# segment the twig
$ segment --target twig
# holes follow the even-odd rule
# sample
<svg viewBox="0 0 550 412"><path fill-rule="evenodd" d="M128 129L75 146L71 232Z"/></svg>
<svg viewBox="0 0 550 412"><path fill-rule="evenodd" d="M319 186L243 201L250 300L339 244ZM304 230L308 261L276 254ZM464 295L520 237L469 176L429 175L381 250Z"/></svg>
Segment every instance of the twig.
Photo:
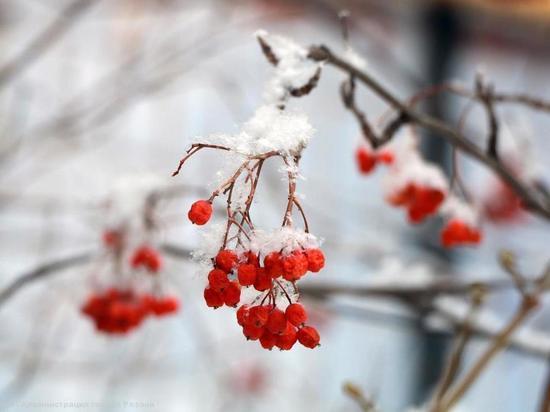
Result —
<svg viewBox="0 0 550 412"><path fill-rule="evenodd" d="M482 354L464 377L448 395L444 397L441 410L446 412L455 405L458 401L468 390L493 358L507 346L509 340L513 334L523 323L538 305L538 300L536 296L527 294L524 298L517 312L509 322L495 337L488 348Z"/></svg>
<svg viewBox="0 0 550 412"><path fill-rule="evenodd" d="M314 46L309 49L310 58L316 61L323 61L347 73L360 81L398 112L403 114L410 122L433 131L435 135L445 139L451 144L484 164L501 177L522 200L525 207L545 218L550 220L550 203L545 199L541 199L538 194L522 182L503 164L493 157L489 156L481 149L458 131L444 122L431 116L416 111L400 100L369 74L355 67L336 55L326 46Z"/></svg>
<svg viewBox="0 0 550 412"><path fill-rule="evenodd" d="M346 382L343 386L343 390L345 394L346 394L356 402L363 412L375 412L376 410L375 406L373 401L367 398L359 387L354 384L350 382Z"/></svg>
<svg viewBox="0 0 550 412"><path fill-rule="evenodd" d="M483 287L474 286L472 293L472 302L469 311L461 325L460 331L455 338L455 343L448 361L446 365L439 383L434 394L433 401L433 411L438 411L443 398L456 376L459 369L464 351L467 343L472 335L473 331L472 321L477 313L479 308L482 303L485 292Z"/></svg>
<svg viewBox="0 0 550 412"><path fill-rule="evenodd" d="M90 261L95 254L92 252L85 252L63 258L54 260L43 264L17 277L7 286L0 291L0 308L11 298L25 286L33 282L54 274L62 270L81 265Z"/></svg>

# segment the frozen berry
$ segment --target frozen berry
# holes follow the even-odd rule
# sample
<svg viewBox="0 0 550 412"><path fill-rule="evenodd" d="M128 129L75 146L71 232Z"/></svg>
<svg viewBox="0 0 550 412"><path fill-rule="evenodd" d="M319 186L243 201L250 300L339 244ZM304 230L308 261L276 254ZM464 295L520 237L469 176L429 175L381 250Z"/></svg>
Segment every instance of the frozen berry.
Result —
<svg viewBox="0 0 550 412"><path fill-rule="evenodd" d="M198 225L202 225L206 224L209 220L212 214L212 206L210 202L205 200L199 200L193 203L188 213L188 217L191 222Z"/></svg>
<svg viewBox="0 0 550 412"><path fill-rule="evenodd" d="M276 308L270 312L268 320L266 324L266 329L272 333L276 335L283 333L287 327L287 320L284 312Z"/></svg>
<svg viewBox="0 0 550 412"><path fill-rule="evenodd" d="M226 272L230 272L236 264L238 259L237 254L231 250L221 250L217 255L215 259L216 267Z"/></svg>
<svg viewBox="0 0 550 412"><path fill-rule="evenodd" d="M307 320L307 314L304 307L298 303L292 303L287 307L285 312L286 318L292 325L296 326L300 326L304 324Z"/></svg>
<svg viewBox="0 0 550 412"><path fill-rule="evenodd" d="M277 336L273 334L267 330L265 330L260 338L260 342L261 346L265 349L271 350L275 345L276 344Z"/></svg>
<svg viewBox="0 0 550 412"><path fill-rule="evenodd" d="M277 278L283 274L283 267L281 258L281 254L278 252L270 252L264 259L264 265L265 269L269 275L273 278Z"/></svg>
<svg viewBox="0 0 550 412"><path fill-rule="evenodd" d="M224 303L228 306L235 306L239 303L241 294L241 290L240 286L237 282L233 281L228 283L228 285L221 293L224 299Z"/></svg>
<svg viewBox="0 0 550 412"><path fill-rule="evenodd" d="M319 345L320 339L319 334L316 329L310 326L304 326L298 331L297 336L300 343L304 346L312 349Z"/></svg>
<svg viewBox="0 0 550 412"><path fill-rule="evenodd" d="M271 277L264 268L258 268L257 270L257 274L256 279L254 283L254 288L259 291L264 291L270 289L272 286L272 279Z"/></svg>
<svg viewBox="0 0 550 412"><path fill-rule="evenodd" d="M239 283L243 286L250 286L254 284L256 279L257 274L257 270L255 265L251 264L241 264L238 268L238 279Z"/></svg>
<svg viewBox="0 0 550 412"><path fill-rule="evenodd" d="M308 270L311 272L319 272L324 266L325 262L325 258L323 253L320 249L316 248L312 248L305 251L306 256L308 261Z"/></svg>
<svg viewBox="0 0 550 412"><path fill-rule="evenodd" d="M207 287L204 291L204 298L206 302L208 307L218 308L224 305L224 301L223 297L220 293L209 287Z"/></svg>
<svg viewBox="0 0 550 412"><path fill-rule="evenodd" d="M277 336L276 341L276 345L279 349L284 350L289 350L293 347L297 340L297 334L295 328L290 325L283 334Z"/></svg>
<svg viewBox="0 0 550 412"><path fill-rule="evenodd" d="M283 257L283 276L285 280L291 281L295 281L299 279L307 272L308 268L308 260L306 256L303 252L299 251L293 251L290 255Z"/></svg>
<svg viewBox="0 0 550 412"><path fill-rule="evenodd" d="M222 270L218 269L214 269L209 272L208 277L209 285L214 291L220 292L224 290L229 284L229 280L227 276L227 273Z"/></svg>

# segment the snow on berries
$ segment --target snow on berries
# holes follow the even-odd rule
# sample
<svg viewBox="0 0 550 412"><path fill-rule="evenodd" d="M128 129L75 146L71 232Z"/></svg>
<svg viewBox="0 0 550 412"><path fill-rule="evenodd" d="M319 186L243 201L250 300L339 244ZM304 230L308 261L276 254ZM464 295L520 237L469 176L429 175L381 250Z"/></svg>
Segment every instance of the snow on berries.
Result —
<svg viewBox="0 0 550 412"><path fill-rule="evenodd" d="M476 245L481 242L482 236L479 226L479 219L473 205L461 200L453 194L448 182L441 169L435 165L424 160L417 149L417 140L412 133L406 133L401 139L376 150L367 142L358 147L356 153L356 160L361 174L367 174L373 171L378 163L384 163L389 167L383 182L387 202L394 207L405 209L409 223L417 224L437 214L443 215L446 222L442 230L440 240L443 247L449 247L469 245ZM311 260L308 255L310 270L314 272Z"/></svg>
<svg viewBox="0 0 550 412"><path fill-rule="evenodd" d="M479 228L479 212L470 204L462 201L457 198L450 196L441 209L441 213L447 220L445 225L441 232L441 243L448 248L458 246L476 245L480 243L482 239L482 234Z"/></svg>
<svg viewBox="0 0 550 412"><path fill-rule="evenodd" d="M318 239L310 233L305 211L296 192L300 161L314 131L306 115L285 109L287 99L309 93L316 85L322 65L308 58L308 52L287 39L258 31L257 36L263 51L274 68L272 80L267 84L266 103L258 108L250 119L243 124L235 134L216 134L195 139L173 173L177 175L188 160L202 150L216 150L225 155L225 168L217 174L216 188L208 199L195 201L188 214L189 220L196 225L206 225L211 217L213 203L224 197L227 214L224 225L207 225L203 233L205 245L192 255L202 263L207 280L204 292L206 306L213 308L224 306L237 307L237 322L248 340L257 341L266 349L277 347L282 350L290 350L298 340L298 334L307 318L304 307L297 304L299 293L297 282L309 273L317 273L324 267L325 258ZM269 230L258 228L253 221L251 212L265 162L279 160L279 170L288 182L288 191L280 195L286 200L286 207L281 211L282 227ZM316 346L308 342L306 346L312 348Z"/></svg>

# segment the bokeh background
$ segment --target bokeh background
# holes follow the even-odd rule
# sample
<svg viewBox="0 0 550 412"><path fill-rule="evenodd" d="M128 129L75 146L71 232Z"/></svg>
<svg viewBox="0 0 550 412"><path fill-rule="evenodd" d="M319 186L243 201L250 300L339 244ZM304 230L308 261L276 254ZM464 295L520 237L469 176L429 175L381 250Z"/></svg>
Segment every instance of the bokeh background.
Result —
<svg viewBox="0 0 550 412"><path fill-rule="evenodd" d="M500 89L550 96L550 7L546 1L339 1L105 0L73 1L1 0L0 11L0 288L41 265L62 258L89 254L94 257L33 281L0 306L0 410L183 411L358 411L358 406L342 392L343 382L352 381L374 399L382 412L394 412L422 405L440 371L453 327L435 318L436 310L420 311L396 299L332 295L319 299L303 296L322 335L322 346L312 351L301 347L288 352L266 351L245 341L230 309L212 311L203 304L204 275L188 257L200 240L200 231L185 219L189 204L209 190L222 158L209 152L191 162L177 179L169 176L193 136L235 130L261 103L263 86L271 71L252 34L259 28L286 35L304 45L325 43L340 51L343 46L338 11L348 9L351 45L366 58L368 70L403 99L428 85L451 79L471 85L479 70ZM325 239L326 269L310 281L391 287L417 285L438 275L477 280L505 278L495 258L502 247L516 251L526 274L535 276L548 260L549 225L525 214L510 224L485 224L485 242L477 249L450 253L437 247L438 234L433 223L411 228L401 211L388 208L383 199L380 172L366 178L357 172L353 153L360 139L357 125L339 101L338 88L343 75L327 67L315 92L292 104L305 110L317 132L302 160L304 177L298 187L314 233ZM92 323L79 312L81 304L99 282L109 277L100 238L106 227L122 220L138 221L146 194L161 188L178 192L158 205L159 240L178 250L167 256L162 286L181 297L182 309L176 317L149 321L128 336L114 338L96 333ZM526 346L516 347L499 356L456 409L462 411L536 412L546 378L550 345L548 313L542 310L530 323ZM549 116L507 106L499 114L506 127L510 156L528 157L537 171L548 180ZM277 224L286 196L280 173L273 167L263 176L255 218L266 228ZM481 203L492 194L497 181L481 167L461 157L464 179ZM496 326L512 313L519 298L507 288L489 296L490 322ZM441 96L423 108L454 122L464 103ZM385 109L370 93L362 91L358 100L368 115L379 116ZM426 143L426 155L448 168L449 147ZM473 112L467 127L472 136L485 133L483 111ZM485 338L478 335L467 349L466 363L486 344ZM464 307L459 298L436 303L452 313Z"/></svg>

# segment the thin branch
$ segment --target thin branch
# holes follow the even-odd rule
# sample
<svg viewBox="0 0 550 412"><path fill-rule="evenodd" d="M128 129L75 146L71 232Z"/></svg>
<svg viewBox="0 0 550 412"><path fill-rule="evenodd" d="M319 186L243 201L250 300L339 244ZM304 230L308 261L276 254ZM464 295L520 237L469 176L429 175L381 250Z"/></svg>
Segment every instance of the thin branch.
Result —
<svg viewBox="0 0 550 412"><path fill-rule="evenodd" d="M326 46L312 46L309 51L310 58L316 61L323 61L356 78L397 111L405 116L412 123L433 131L435 135L445 139L451 144L484 164L502 178L521 199L525 207L545 218L550 220L550 203L545 199L541 199L538 193L525 185L503 164L496 159L489 156L461 133L441 120L414 110L406 103L400 100L369 74L355 67L336 55Z"/></svg>
<svg viewBox="0 0 550 412"><path fill-rule="evenodd" d="M63 258L54 260L43 264L29 271L18 276L9 284L0 291L0 308L11 298L25 286L39 280L69 268L79 266L88 262L96 255L92 252L85 252Z"/></svg>
<svg viewBox="0 0 550 412"><path fill-rule="evenodd" d="M509 322L495 337L488 348L482 354L464 377L444 399L442 403L441 411L447 411L455 405L469 389L493 358L507 346L510 339L514 332L519 328L538 305L538 299L534 296L525 296L519 309Z"/></svg>
<svg viewBox="0 0 550 412"><path fill-rule="evenodd" d="M482 303L485 293L483 288L476 287L472 292L472 301L469 311L461 325L459 333L455 338L455 342L452 351L434 395L433 404L433 410L438 412L443 397L447 392L458 372L462 361L462 357L467 344L474 331L472 323L475 316L478 312L479 308Z"/></svg>

